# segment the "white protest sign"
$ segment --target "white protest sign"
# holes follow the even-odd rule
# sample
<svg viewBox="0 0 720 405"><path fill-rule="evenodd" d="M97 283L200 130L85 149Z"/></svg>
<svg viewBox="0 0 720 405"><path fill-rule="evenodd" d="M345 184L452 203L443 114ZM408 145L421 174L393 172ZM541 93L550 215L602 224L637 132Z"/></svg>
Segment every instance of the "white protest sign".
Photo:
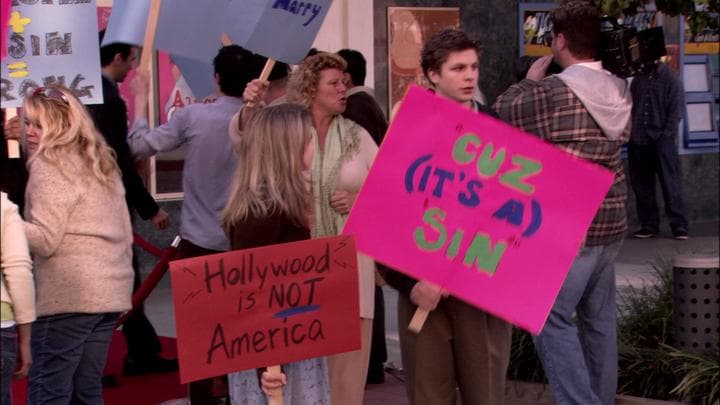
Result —
<svg viewBox="0 0 720 405"><path fill-rule="evenodd" d="M59 84L67 86L84 104L97 104L103 102L98 38L97 13L94 0L86 2L66 2L38 1L31 4L20 2L12 6L10 20L7 27L3 28L9 40L7 57L2 63L2 76L0 88L1 108L21 107L25 94L38 87Z"/></svg>

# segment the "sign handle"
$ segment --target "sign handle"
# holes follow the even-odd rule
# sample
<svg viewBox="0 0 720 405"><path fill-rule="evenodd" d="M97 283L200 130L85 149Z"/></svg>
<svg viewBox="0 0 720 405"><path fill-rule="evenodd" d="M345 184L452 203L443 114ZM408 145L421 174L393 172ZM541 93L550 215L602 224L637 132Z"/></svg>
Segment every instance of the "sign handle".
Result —
<svg viewBox="0 0 720 405"><path fill-rule="evenodd" d="M259 79L266 82L273 68L276 61L272 58L268 58L259 78Z"/></svg>
<svg viewBox="0 0 720 405"><path fill-rule="evenodd" d="M268 396L268 405L283 405L283 393L282 388L278 388L273 396ZM275 375L279 375L282 373L280 365L276 365L267 367L267 373Z"/></svg>
<svg viewBox="0 0 720 405"><path fill-rule="evenodd" d="M233 44L232 40L231 39L227 33L223 32L221 36L221 42L222 46L228 46Z"/></svg>
<svg viewBox="0 0 720 405"><path fill-rule="evenodd" d="M152 58L152 53L154 49L154 40L156 33L158 22L161 3L161 0L151 0L147 21L141 57L138 65L140 69L143 69L149 72Z"/></svg>
<svg viewBox="0 0 720 405"><path fill-rule="evenodd" d="M7 150L8 158L13 159L20 159L20 145L18 140L12 139L7 139ZM13 118L17 116L17 108L6 108L6 122Z"/></svg>
<svg viewBox="0 0 720 405"><path fill-rule="evenodd" d="M429 314L429 311L419 308L417 308L408 326L408 330L416 334L420 332Z"/></svg>

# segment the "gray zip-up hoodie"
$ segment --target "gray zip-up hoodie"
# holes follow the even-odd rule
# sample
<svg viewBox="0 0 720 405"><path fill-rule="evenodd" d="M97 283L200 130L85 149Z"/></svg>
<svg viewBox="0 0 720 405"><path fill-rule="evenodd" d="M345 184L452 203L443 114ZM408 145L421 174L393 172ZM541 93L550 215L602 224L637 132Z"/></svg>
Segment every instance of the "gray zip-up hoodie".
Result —
<svg viewBox="0 0 720 405"><path fill-rule="evenodd" d="M601 61L573 64L557 75L579 99L608 138L612 140L618 139L626 128L631 117L632 97L629 82L616 76L602 68Z"/></svg>

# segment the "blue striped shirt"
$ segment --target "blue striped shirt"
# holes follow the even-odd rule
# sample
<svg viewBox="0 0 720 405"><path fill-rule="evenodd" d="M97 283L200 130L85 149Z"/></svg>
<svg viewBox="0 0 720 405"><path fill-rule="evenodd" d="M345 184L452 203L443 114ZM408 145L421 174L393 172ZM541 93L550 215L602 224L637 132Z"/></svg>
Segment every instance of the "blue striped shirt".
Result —
<svg viewBox="0 0 720 405"><path fill-rule="evenodd" d="M151 130L146 119L137 119L131 127L128 142L134 155L150 156L159 152L172 151L184 145L187 149L184 163L182 180L184 196L182 208L180 233L181 237L205 249L224 251L229 250L229 242L221 226L220 214L227 201L230 187L237 164L237 159L228 134L228 127L232 116L238 112L242 104L241 98L222 96L210 104L191 104L174 112L169 122Z"/></svg>

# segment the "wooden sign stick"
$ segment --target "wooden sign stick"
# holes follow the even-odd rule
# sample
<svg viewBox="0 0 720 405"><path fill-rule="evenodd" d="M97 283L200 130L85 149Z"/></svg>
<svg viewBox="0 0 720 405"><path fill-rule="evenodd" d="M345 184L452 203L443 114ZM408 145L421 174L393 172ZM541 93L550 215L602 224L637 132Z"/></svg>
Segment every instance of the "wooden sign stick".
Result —
<svg viewBox="0 0 720 405"><path fill-rule="evenodd" d="M222 33L221 38L221 42L222 46L227 46L232 45L232 41L228 34L226 33Z"/></svg>
<svg viewBox="0 0 720 405"><path fill-rule="evenodd" d="M161 0L151 0L144 39L141 57L138 65L140 70L144 70L150 73L151 67L152 54L154 50L154 40L156 33L158 22L161 3Z"/></svg>
<svg viewBox="0 0 720 405"><path fill-rule="evenodd" d="M278 388L276 394L280 395L268 396L268 405L283 405L283 392L282 388ZM267 367L267 373L274 375L279 375L282 373L280 364L279 365L271 366Z"/></svg>
<svg viewBox="0 0 720 405"><path fill-rule="evenodd" d="M408 330L416 334L420 332L430 312L420 308L417 308L408 326Z"/></svg>
<svg viewBox="0 0 720 405"><path fill-rule="evenodd" d="M260 80L267 81L276 61L272 58L268 58L259 78Z"/></svg>
<svg viewBox="0 0 720 405"><path fill-rule="evenodd" d="M8 158L13 159L20 159L20 145L18 140L12 139L7 139L7 150ZM17 108L6 108L6 114L5 118L7 123L11 118L17 117Z"/></svg>

